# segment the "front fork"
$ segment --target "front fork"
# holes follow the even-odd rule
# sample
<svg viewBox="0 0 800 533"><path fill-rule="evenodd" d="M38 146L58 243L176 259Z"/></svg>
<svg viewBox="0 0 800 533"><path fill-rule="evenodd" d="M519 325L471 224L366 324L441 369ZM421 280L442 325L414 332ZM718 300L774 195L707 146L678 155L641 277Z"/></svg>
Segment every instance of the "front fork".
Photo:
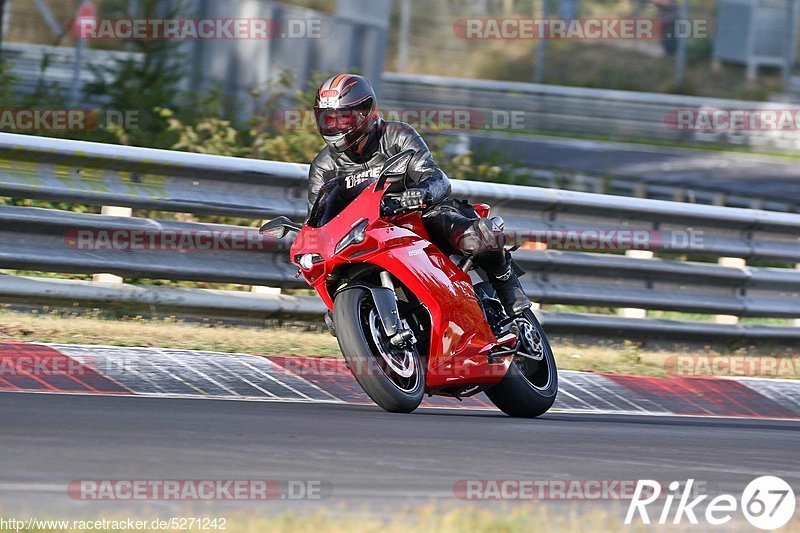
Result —
<svg viewBox="0 0 800 533"><path fill-rule="evenodd" d="M388 271L382 270L379 275L382 287L371 290L384 330L393 345L400 347L416 343L416 339L413 332L401 318L399 312L397 301L397 297L393 280L391 275Z"/></svg>
<svg viewBox="0 0 800 533"><path fill-rule="evenodd" d="M413 332L405 321L400 317L395 286L391 274L383 269L379 274L381 286L377 287L358 285L370 291L378 313L384 332L392 344L399 347L416 344L417 340ZM332 314L329 310L325 317L326 324L331 334L336 337L336 333L332 318Z"/></svg>

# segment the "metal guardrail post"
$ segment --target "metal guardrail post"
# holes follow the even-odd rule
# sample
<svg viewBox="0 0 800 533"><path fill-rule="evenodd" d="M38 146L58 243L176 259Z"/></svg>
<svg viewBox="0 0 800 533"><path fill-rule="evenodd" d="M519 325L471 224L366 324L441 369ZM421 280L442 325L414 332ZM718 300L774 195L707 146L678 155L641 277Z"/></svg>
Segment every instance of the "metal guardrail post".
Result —
<svg viewBox="0 0 800 533"><path fill-rule="evenodd" d="M132 209L127 207L111 206L102 206L101 210L101 214L105 216L122 217L132 217ZM98 283L117 284L121 284L124 282L123 278L112 274L103 273L93 275L93 282Z"/></svg>
<svg viewBox="0 0 800 533"><path fill-rule="evenodd" d="M625 318L638 318L643 319L647 318L647 309L631 308L620 308L618 311L618 315ZM624 254L628 257L639 259L654 259L654 252L647 250L627 250Z"/></svg>
<svg viewBox="0 0 800 533"><path fill-rule="evenodd" d="M720 266L735 268L746 268L746 260L742 258L725 257L721 257L717 259ZM734 315L726 315L722 314L720 315L715 315L714 319L715 323L721 324L734 325L739 323L739 317Z"/></svg>

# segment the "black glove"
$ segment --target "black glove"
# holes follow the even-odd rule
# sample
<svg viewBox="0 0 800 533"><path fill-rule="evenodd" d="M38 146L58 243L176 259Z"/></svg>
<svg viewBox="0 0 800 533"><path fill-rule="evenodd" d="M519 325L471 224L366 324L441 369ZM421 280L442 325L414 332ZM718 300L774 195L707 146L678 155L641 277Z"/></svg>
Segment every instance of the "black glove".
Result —
<svg viewBox="0 0 800 533"><path fill-rule="evenodd" d="M408 210L418 209L425 206L428 200L428 194L427 190L420 188L411 188L398 195L393 195L389 197L393 201L386 204L388 208L393 205L397 206L397 209Z"/></svg>
<svg viewBox="0 0 800 533"><path fill-rule="evenodd" d="M382 214L385 216L391 215L424 207L428 198L427 190L418 188L411 188L399 194L387 194L384 198L382 204Z"/></svg>

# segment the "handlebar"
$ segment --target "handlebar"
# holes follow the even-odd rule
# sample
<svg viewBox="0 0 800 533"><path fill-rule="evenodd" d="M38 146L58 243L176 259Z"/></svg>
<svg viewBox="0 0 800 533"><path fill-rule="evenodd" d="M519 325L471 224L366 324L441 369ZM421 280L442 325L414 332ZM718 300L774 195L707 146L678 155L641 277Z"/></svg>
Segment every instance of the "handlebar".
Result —
<svg viewBox="0 0 800 533"><path fill-rule="evenodd" d="M413 207L406 207L400 206L394 207L386 206L384 205L381 209L381 216L394 216L402 214L409 213L415 211L419 211L423 210L427 208L427 204L423 204Z"/></svg>

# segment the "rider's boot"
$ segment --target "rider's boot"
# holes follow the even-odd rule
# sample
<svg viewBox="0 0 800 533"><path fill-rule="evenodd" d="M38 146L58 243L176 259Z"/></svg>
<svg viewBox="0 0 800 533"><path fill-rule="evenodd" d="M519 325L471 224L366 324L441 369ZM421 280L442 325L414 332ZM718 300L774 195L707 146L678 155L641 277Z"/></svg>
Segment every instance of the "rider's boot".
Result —
<svg viewBox="0 0 800 533"><path fill-rule="evenodd" d="M519 317L530 308L531 302L525 294L523 290L520 282L511 265L509 265L503 270L492 272L487 272L491 283L497 294L500 301L509 317Z"/></svg>
<svg viewBox="0 0 800 533"><path fill-rule="evenodd" d="M498 224L496 219L479 218L472 222L470 226L457 237L457 248L463 251L475 253L475 261L487 274L491 284L495 290L501 303L509 317L518 317L531 307L531 303L524 292L510 260L510 256L505 251L506 238L503 232L503 223Z"/></svg>

